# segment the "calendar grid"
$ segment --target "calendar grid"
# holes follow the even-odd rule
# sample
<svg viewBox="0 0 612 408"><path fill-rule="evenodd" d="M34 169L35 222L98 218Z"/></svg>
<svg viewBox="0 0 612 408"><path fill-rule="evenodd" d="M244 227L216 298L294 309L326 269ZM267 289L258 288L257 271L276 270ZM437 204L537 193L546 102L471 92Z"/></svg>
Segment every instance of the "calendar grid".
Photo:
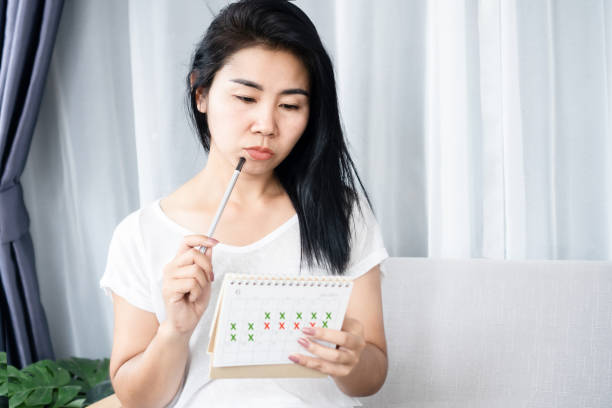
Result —
<svg viewBox="0 0 612 408"><path fill-rule="evenodd" d="M218 367L229 366L272 364L292 364L288 359L289 354L298 353L310 355L297 341L300 337L306 337L301 330L305 327L319 327L340 330L352 287L352 281L344 278L267 277L239 276L229 274L225 278L221 289L222 296L215 342L213 365Z"/></svg>

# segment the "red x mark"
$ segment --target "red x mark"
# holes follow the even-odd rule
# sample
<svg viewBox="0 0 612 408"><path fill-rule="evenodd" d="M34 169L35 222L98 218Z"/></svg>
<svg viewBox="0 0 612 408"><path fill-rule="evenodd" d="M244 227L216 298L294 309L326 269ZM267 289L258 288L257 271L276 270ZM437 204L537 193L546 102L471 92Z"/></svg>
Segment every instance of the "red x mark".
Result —
<svg viewBox="0 0 612 408"><path fill-rule="evenodd" d="M286 322L279 322L280 327L278 328L283 330L285 329L284 324Z"/></svg>
<svg viewBox="0 0 612 408"><path fill-rule="evenodd" d="M317 322L310 322L311 327L315 327L316 323Z"/></svg>
<svg viewBox="0 0 612 408"><path fill-rule="evenodd" d="M270 329L269 324L269 322L264 322L265 327L264 328L265 330L269 330Z"/></svg>
<svg viewBox="0 0 612 408"><path fill-rule="evenodd" d="M299 322L295 322L294 325L294 329L299 329Z"/></svg>

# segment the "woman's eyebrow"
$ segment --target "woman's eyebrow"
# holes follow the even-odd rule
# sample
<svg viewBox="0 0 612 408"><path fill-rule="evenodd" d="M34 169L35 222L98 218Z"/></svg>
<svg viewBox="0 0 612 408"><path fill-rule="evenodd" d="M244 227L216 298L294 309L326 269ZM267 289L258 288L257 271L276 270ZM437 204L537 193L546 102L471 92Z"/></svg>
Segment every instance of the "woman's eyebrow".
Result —
<svg viewBox="0 0 612 408"><path fill-rule="evenodd" d="M263 86L252 81L244 79L236 78L238 79L231 79L230 81L257 89L263 92ZM290 89L287 89L280 92L281 95L300 94L304 95L308 97L309 93L305 90L300 88L294 88Z"/></svg>

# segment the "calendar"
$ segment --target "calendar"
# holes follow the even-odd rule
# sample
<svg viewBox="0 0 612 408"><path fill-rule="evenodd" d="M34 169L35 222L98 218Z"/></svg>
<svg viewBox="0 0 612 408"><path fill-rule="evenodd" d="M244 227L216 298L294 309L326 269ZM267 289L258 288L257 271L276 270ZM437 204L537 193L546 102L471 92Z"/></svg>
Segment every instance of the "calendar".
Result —
<svg viewBox="0 0 612 408"><path fill-rule="evenodd" d="M212 324L208 351L211 355L211 378L219 377L220 373L234 373L240 376L273 377L321 376L319 372L292 363L288 358L292 353L310 354L298 344L297 339L306 335L301 331L304 327L341 329L353 284L351 279L340 277L306 277L302 276L288 277L226 274L223 281ZM319 343L329 347L336 346L323 342Z"/></svg>

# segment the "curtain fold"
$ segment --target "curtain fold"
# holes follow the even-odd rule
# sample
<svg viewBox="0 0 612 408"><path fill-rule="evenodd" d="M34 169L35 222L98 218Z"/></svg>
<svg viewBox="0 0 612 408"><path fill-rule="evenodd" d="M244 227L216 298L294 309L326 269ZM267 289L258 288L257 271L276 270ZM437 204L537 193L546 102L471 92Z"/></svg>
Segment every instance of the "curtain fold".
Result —
<svg viewBox="0 0 612 408"><path fill-rule="evenodd" d="M40 298L40 291L37 278L33 245L29 230L30 220L24 202L22 187L19 181L25 166L39 109L64 0L22 2L10 0L2 3L0 19L3 23L2 60L0 71L0 279L2 324L0 342L0 350L7 351L7 363L20 367L44 358L53 358L54 354L46 316Z"/></svg>

